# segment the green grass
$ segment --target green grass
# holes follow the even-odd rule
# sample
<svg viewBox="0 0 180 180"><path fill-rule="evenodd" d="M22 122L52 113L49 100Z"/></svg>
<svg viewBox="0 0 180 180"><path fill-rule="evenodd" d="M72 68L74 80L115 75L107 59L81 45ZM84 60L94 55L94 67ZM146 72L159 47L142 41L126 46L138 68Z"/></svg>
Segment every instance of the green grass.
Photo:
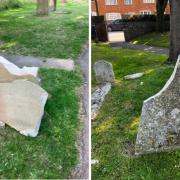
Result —
<svg viewBox="0 0 180 180"><path fill-rule="evenodd" d="M70 13L66 14L56 14L52 11L49 16L39 17L36 16L36 4L30 1L30 3L25 2L22 8L4 11L0 11L0 41L4 42L0 46L0 53L9 54L16 54L29 55L49 57L66 58L71 58L76 59L81 51L82 45L87 41L88 37L88 2L81 0L77 2L70 0L64 7L65 12L66 11ZM59 2L57 10L61 10L62 8Z"/></svg>
<svg viewBox="0 0 180 180"><path fill-rule="evenodd" d="M173 70L173 65L167 65L165 62L168 56L152 53L123 49L113 49L105 45L93 45L92 50L92 64L96 61L102 59L106 60L112 63L114 68L116 80L115 85L105 99L105 101L97 117L92 123L92 159L99 160L99 163L92 166L92 179L102 179L139 180L165 180L171 179L176 180L180 179L180 152L176 151L167 153L152 154L139 157L133 157L134 147L143 101L160 90L170 76ZM145 72L144 76L135 80L124 80L123 78L125 75L139 72ZM92 78L93 86L96 86L96 81L93 74ZM145 84L140 85L141 81Z"/></svg>
<svg viewBox="0 0 180 180"><path fill-rule="evenodd" d="M42 81L42 87L50 94L45 109L45 115L42 121L39 134L36 138L26 137L20 134L16 131L7 126L3 129L0 129L0 179L58 179L67 178L71 170L78 162L77 137L77 133L80 127L79 116L79 96L77 93L77 89L81 84L81 80L79 73L56 70L51 70L41 69L40 73Z"/></svg>
<svg viewBox="0 0 180 180"><path fill-rule="evenodd" d="M169 32L165 32L167 33L150 33L139 37L134 39L132 42L135 44L142 44L152 46L162 47L165 48L169 48Z"/></svg>

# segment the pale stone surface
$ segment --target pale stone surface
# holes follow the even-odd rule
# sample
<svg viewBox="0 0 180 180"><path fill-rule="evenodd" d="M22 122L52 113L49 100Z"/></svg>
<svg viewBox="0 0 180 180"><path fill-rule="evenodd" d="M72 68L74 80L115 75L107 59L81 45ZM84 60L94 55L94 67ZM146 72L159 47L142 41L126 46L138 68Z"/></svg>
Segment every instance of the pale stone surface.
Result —
<svg viewBox="0 0 180 180"><path fill-rule="evenodd" d="M71 71L75 69L74 60L72 59L63 59L55 58L37 57L30 56L14 55L3 55L4 57L19 67L25 67L23 66L33 67L48 68L58 69L62 69L66 70Z"/></svg>
<svg viewBox="0 0 180 180"><path fill-rule="evenodd" d="M99 160L91 160L91 163L92 165L100 163L99 162Z"/></svg>
<svg viewBox="0 0 180 180"><path fill-rule="evenodd" d="M5 123L1 121L0 122L0 128L4 128L5 127Z"/></svg>
<svg viewBox="0 0 180 180"><path fill-rule="evenodd" d="M102 60L99 61L98 61L94 64L94 68L97 82L101 84L103 84L107 82L114 83L115 79L114 72L113 73L113 68L112 64L106 61Z"/></svg>
<svg viewBox="0 0 180 180"><path fill-rule="evenodd" d="M91 100L91 119L93 119L97 116L96 115L100 108L105 98L105 97L111 89L111 83L106 83L106 84L97 89L92 95Z"/></svg>
<svg viewBox="0 0 180 180"><path fill-rule="evenodd" d="M180 55L178 59L173 73L162 90L155 95L144 101L142 110L141 119L138 132L137 137L135 149L135 154L137 155L155 152L165 151L169 150L180 149L180 92Z"/></svg>
<svg viewBox="0 0 180 180"><path fill-rule="evenodd" d="M125 42L125 36L123 31L116 31L112 32L108 32L108 40L110 43L119 42Z"/></svg>
<svg viewBox="0 0 180 180"><path fill-rule="evenodd" d="M7 60L1 56L0 57L0 82L9 82L13 81L17 79L26 79L33 82L38 83L39 81L37 77L38 72L38 68L36 67L26 67L20 68L15 65Z"/></svg>
<svg viewBox="0 0 180 180"><path fill-rule="evenodd" d="M135 79L142 77L144 74L145 73L134 73L136 74L127 75L124 77L126 80Z"/></svg>
<svg viewBox="0 0 180 180"><path fill-rule="evenodd" d="M10 126L18 131L22 134L26 136L30 136L33 137L37 136L41 121L44 111L44 107L47 100L48 95L46 91L44 90L38 85L26 80L16 80L10 83L0 83L0 120L4 123Z"/></svg>

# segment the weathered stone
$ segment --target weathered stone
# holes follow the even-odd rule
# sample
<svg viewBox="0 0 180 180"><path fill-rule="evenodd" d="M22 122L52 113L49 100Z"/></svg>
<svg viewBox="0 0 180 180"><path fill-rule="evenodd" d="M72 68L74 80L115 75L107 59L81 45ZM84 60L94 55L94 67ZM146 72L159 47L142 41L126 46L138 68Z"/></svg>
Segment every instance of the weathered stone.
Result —
<svg viewBox="0 0 180 180"><path fill-rule="evenodd" d="M99 163L99 160L91 160L91 165L94 165Z"/></svg>
<svg viewBox="0 0 180 180"><path fill-rule="evenodd" d="M143 107L142 109L141 120L138 131L135 149L135 154L138 155L148 153L163 151L171 150L180 149L180 92L180 55L179 57L173 73L162 90L155 95L144 101Z"/></svg>
<svg viewBox="0 0 180 180"><path fill-rule="evenodd" d="M111 83L106 83L106 84L97 89L92 95L91 100L91 119L94 119L102 104L106 95L107 95L111 88Z"/></svg>
<svg viewBox="0 0 180 180"><path fill-rule="evenodd" d="M26 80L16 80L11 83L0 83L0 120L4 123L10 126L18 131L22 134L26 136L30 136L33 137L37 136L41 121L44 111L44 107L48 96L47 92L44 90L38 85Z"/></svg>
<svg viewBox="0 0 180 180"><path fill-rule="evenodd" d="M113 68L112 64L106 61L102 60L98 61L94 64L94 68L97 82L101 84L108 82L113 83L114 83L115 79L114 72L113 73Z"/></svg>
<svg viewBox="0 0 180 180"><path fill-rule="evenodd" d="M134 73L136 74L127 75L124 77L126 80L135 79L142 77L144 74L145 73Z"/></svg>
<svg viewBox="0 0 180 180"><path fill-rule="evenodd" d="M39 81L37 77L38 72L38 68L36 67L26 67L20 68L15 65L4 58L0 56L0 83L5 82L11 82L17 79L26 79L35 83L38 83Z"/></svg>

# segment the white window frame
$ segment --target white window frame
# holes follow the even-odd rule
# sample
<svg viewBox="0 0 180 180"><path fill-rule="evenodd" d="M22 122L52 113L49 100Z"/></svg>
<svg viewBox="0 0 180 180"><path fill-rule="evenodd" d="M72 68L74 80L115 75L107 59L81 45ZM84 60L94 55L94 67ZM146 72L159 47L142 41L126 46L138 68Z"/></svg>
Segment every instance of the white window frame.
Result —
<svg viewBox="0 0 180 180"><path fill-rule="evenodd" d="M124 5L132 5L133 4L133 0L124 0Z"/></svg>
<svg viewBox="0 0 180 180"><path fill-rule="evenodd" d="M118 4L117 0L106 0L106 5L117 5Z"/></svg>
<svg viewBox="0 0 180 180"><path fill-rule="evenodd" d="M155 0L143 0L143 3L147 3L152 4L150 3L155 3Z"/></svg>
<svg viewBox="0 0 180 180"><path fill-rule="evenodd" d="M143 10L139 12L141 13L139 14L144 15L151 15L152 14L151 10Z"/></svg>
<svg viewBox="0 0 180 180"><path fill-rule="evenodd" d="M120 13L114 13L116 12L112 13L114 12L110 13L106 13L106 20L109 21L110 21L118 19L122 19L122 17Z"/></svg>

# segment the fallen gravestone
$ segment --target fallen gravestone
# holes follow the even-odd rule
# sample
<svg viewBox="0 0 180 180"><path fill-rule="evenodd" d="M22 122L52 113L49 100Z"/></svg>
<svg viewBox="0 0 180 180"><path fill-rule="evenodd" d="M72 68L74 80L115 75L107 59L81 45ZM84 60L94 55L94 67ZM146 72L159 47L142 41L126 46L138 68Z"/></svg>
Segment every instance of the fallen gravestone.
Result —
<svg viewBox="0 0 180 180"><path fill-rule="evenodd" d="M96 117L97 113L99 110L104 100L106 95L107 95L111 88L111 84L109 83L105 83L107 84L103 85L96 90L92 95L91 102L91 118L94 119Z"/></svg>
<svg viewBox="0 0 180 180"><path fill-rule="evenodd" d="M96 77L97 82L101 84L103 84L109 82L113 84L115 80L113 69L113 68L112 64L106 61L102 60L98 61L94 64L94 69Z"/></svg>
<svg viewBox="0 0 180 180"><path fill-rule="evenodd" d="M145 74L143 73L134 73L136 74L126 75L124 78L127 80L136 79L141 77Z"/></svg>
<svg viewBox="0 0 180 180"><path fill-rule="evenodd" d="M20 68L18 67L1 56L0 57L0 83L5 82L9 82L13 81L17 79L26 79L33 82L38 83L39 81L37 77L38 72L38 68L36 67L26 67Z"/></svg>
<svg viewBox="0 0 180 180"><path fill-rule="evenodd" d="M156 152L171 150L180 149L180 92L180 56L179 56L173 73L162 90L155 95L144 101L142 109L141 119L138 132L137 137L135 148L135 154L138 155L149 153Z"/></svg>
<svg viewBox="0 0 180 180"><path fill-rule="evenodd" d="M11 83L0 83L0 100L1 98L0 107L0 118L2 122L12 127L24 135L33 137L37 136L41 121L44 111L44 107L48 96L47 92L44 90L39 86L38 85L26 80L16 80Z"/></svg>
<svg viewBox="0 0 180 180"><path fill-rule="evenodd" d="M94 68L97 82L100 84L100 87L96 89L94 93L92 94L91 101L91 119L95 119L96 116L105 98L105 97L111 89L112 84L114 84L115 80L113 69L113 68L112 64L103 60L102 60L95 62Z"/></svg>
<svg viewBox="0 0 180 180"><path fill-rule="evenodd" d="M28 68L30 67L19 68L2 57L0 57L0 121L0 127L5 127L5 123L18 131L25 136L29 136L33 137L37 136L39 129L42 117L44 113L44 107L47 100L48 95L46 91L41 88L38 84L39 81L37 77L38 68L34 67Z"/></svg>

